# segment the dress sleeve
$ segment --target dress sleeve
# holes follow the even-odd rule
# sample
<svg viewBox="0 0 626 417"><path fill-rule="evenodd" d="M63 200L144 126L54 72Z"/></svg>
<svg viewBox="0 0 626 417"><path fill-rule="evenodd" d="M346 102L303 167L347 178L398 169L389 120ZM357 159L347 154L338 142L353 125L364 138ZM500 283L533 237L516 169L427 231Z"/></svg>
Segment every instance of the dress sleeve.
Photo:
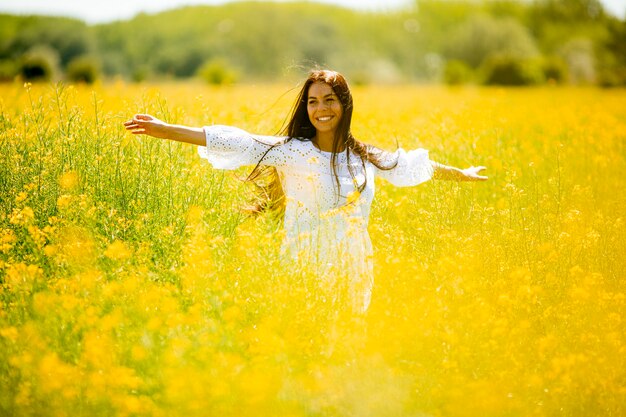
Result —
<svg viewBox="0 0 626 417"><path fill-rule="evenodd" d="M236 127L219 125L203 127L206 139L206 146L199 146L198 151L200 157L208 160L214 168L231 170L247 165L255 165L262 159L262 165L278 166L282 164L284 158L279 150L284 139L279 137L254 135Z"/></svg>
<svg viewBox="0 0 626 417"><path fill-rule="evenodd" d="M429 157L428 150L420 148L408 152L401 148L393 153L389 153L388 162L391 167L396 159L398 164L388 170L376 168L376 175L380 176L396 186L414 186L427 181L432 178L433 172L433 168Z"/></svg>

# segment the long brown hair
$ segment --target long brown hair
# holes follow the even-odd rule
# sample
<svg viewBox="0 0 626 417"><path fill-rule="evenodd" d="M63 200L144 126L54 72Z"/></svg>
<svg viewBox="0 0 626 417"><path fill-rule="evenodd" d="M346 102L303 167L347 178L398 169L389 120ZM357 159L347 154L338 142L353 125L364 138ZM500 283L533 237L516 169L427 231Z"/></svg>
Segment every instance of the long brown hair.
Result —
<svg viewBox="0 0 626 417"><path fill-rule="evenodd" d="M279 145L271 145L246 179L253 183L257 191L257 198L249 211L257 213L270 209L281 215L284 211L284 194L276 168L261 165L263 158L273 147L281 145L295 139L302 141L311 141L316 134L316 130L309 118L307 108L308 93L311 85L317 82L323 82L330 86L342 105L343 114L338 124L332 146L331 165L337 190L340 190L336 160L340 149L345 149L349 172L359 192L363 191L367 184L367 176L362 184L356 184L356 173L350 162L352 152L359 158L364 173L366 160L380 169L386 170L394 168L397 161L390 162L384 156L389 155L379 149L356 140L351 131L351 124L353 109L353 99L347 82L343 75L337 72L329 70L312 70L302 86L292 110L289 121L280 133L287 138Z"/></svg>

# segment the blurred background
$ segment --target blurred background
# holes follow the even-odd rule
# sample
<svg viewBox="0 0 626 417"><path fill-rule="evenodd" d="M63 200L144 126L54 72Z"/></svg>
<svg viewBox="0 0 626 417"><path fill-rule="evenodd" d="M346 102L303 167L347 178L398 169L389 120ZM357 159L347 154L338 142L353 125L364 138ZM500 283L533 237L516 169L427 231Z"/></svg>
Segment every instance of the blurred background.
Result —
<svg viewBox="0 0 626 417"><path fill-rule="evenodd" d="M415 0L371 1L339 0L319 2L163 1L134 0L101 2L69 1L52 3L34 0L0 2L0 82L65 80L90 83L100 80L122 79L135 82L192 79L201 79L212 84L282 81L301 76L303 70L316 66L333 68L347 75L353 84L386 83L427 83L509 85L566 84L611 86L626 86L626 0L484 0Z"/></svg>

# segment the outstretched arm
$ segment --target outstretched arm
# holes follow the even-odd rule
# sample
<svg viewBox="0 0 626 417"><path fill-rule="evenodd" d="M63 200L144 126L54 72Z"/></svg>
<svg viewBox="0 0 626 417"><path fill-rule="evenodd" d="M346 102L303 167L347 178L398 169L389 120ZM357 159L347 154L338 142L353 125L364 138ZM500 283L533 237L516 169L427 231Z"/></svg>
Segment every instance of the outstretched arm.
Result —
<svg viewBox="0 0 626 417"><path fill-rule="evenodd" d="M205 134L202 128L196 128L179 125L173 125L162 121L150 115L144 114L137 114L131 120L124 123L126 129L130 131L134 134L144 134L158 138L167 139L202 146L204 146L206 142Z"/></svg>
<svg viewBox="0 0 626 417"><path fill-rule="evenodd" d="M454 167L448 166L432 161L431 162L433 170L433 179L441 180L464 181L484 181L489 178L478 174L487 168L483 166L476 167L472 166L463 170Z"/></svg>

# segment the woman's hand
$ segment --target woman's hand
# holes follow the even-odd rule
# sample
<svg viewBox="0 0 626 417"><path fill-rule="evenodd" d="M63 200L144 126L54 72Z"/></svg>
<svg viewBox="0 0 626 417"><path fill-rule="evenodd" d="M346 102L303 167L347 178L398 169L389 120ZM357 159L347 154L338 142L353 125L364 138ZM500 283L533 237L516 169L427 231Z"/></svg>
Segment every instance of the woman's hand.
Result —
<svg viewBox="0 0 626 417"><path fill-rule="evenodd" d="M158 138L166 139L170 138L171 128L170 130L170 125L150 115L144 114L136 114L133 119L124 123L126 130L128 130L134 134L144 134Z"/></svg>
<svg viewBox="0 0 626 417"><path fill-rule="evenodd" d="M433 168L433 179L441 180L462 181L485 181L489 178L478 174L487 168L483 166L474 167L474 166L464 169L444 165L433 161L430 162Z"/></svg>
<svg viewBox="0 0 626 417"><path fill-rule="evenodd" d="M489 178L486 176L479 175L480 172L486 169L487 168L483 166L479 166L477 167L471 166L471 167L461 170L465 177L464 180L467 181L485 181Z"/></svg>

